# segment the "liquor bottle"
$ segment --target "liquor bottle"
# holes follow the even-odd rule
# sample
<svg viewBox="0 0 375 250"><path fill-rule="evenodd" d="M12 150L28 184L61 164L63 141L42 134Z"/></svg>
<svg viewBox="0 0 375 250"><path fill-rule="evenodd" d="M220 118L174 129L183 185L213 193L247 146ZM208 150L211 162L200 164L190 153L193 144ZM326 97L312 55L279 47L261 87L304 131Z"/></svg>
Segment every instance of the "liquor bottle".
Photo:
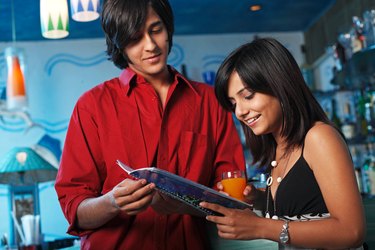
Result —
<svg viewBox="0 0 375 250"><path fill-rule="evenodd" d="M354 53L359 51L365 48L366 46L366 42L365 37L363 34L363 23L359 17L355 16L352 17L352 22L353 26L350 33L351 35L351 40L352 52Z"/></svg>
<svg viewBox="0 0 375 250"><path fill-rule="evenodd" d="M347 139L353 139L356 135L356 131L355 127L356 125L353 120L354 120L352 115L351 110L350 103L348 102L346 102L344 106L344 119L341 126L341 130L344 135Z"/></svg>
<svg viewBox="0 0 375 250"><path fill-rule="evenodd" d="M370 185L368 173L372 159L371 158L370 146L368 145L366 145L366 153L364 161L362 167L361 172L362 188L363 194L368 195L370 192Z"/></svg>
<svg viewBox="0 0 375 250"><path fill-rule="evenodd" d="M374 9L372 10L368 10L363 13L364 33L364 34L366 38L367 47L369 47L375 44L375 11Z"/></svg>
<svg viewBox="0 0 375 250"><path fill-rule="evenodd" d="M373 145L368 143L367 148L367 155L362 168L362 183L363 191L366 195L371 196L375 196L375 156L373 150Z"/></svg>
<svg viewBox="0 0 375 250"><path fill-rule="evenodd" d="M367 174L369 181L370 190L369 194L372 198L373 197L375 196L375 157L372 157L372 161L369 167Z"/></svg>
<svg viewBox="0 0 375 250"><path fill-rule="evenodd" d="M375 113L374 100L373 95L371 91L367 91L367 98L365 98L365 118L367 123L367 127L368 135L370 135L372 138L375 134Z"/></svg>
<svg viewBox="0 0 375 250"><path fill-rule="evenodd" d="M346 55L345 48L341 42L337 40L334 47L334 53L335 65L338 71L341 71L345 65L347 61Z"/></svg>
<svg viewBox="0 0 375 250"><path fill-rule="evenodd" d="M358 189L361 194L364 194L363 186L362 175L362 169L360 168L355 168L355 174L357 182Z"/></svg>
<svg viewBox="0 0 375 250"><path fill-rule="evenodd" d="M337 112L337 102L333 97L331 102L332 106L331 120L335 125L338 129L341 129L342 124L341 120L338 115Z"/></svg>
<svg viewBox="0 0 375 250"><path fill-rule="evenodd" d="M364 90L360 90L362 91L358 92L358 96L356 93L356 100L357 98L356 107L357 107L356 111L357 121L360 121L358 122L357 123L357 134L362 138L366 138L368 135L367 125L367 121L365 117L365 104L368 100L367 101L366 95Z"/></svg>

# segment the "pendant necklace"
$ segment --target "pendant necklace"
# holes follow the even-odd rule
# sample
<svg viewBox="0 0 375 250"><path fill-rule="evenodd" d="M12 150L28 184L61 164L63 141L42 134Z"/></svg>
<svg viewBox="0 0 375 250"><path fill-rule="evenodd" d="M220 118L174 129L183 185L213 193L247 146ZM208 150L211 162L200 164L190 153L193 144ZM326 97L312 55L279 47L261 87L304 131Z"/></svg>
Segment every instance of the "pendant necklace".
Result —
<svg viewBox="0 0 375 250"><path fill-rule="evenodd" d="M273 176L272 178L273 169L277 167L278 165L277 161L275 160L271 162L271 170L270 175L267 179L266 183L267 187L268 191L267 189L266 207L266 211L265 218L270 218L269 207L270 198L271 192L271 186L273 182ZM279 185L285 176L286 169L289 162L290 156L290 154L287 159L286 163L283 170L282 176L278 176L276 179L277 184ZM278 186L276 187L275 196L273 200L274 216L273 214L272 219L277 220L278 218L278 216L276 214L276 197Z"/></svg>

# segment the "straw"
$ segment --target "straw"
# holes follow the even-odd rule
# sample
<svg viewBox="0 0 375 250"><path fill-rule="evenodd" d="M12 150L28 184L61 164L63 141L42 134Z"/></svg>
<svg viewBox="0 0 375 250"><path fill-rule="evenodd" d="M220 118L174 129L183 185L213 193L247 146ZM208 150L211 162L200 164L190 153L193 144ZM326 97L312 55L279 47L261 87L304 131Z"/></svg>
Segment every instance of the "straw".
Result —
<svg viewBox="0 0 375 250"><path fill-rule="evenodd" d="M22 243L25 243L25 237L19 224L16 218L14 211L11 211L11 214L14 221L15 226L21 238Z"/></svg>

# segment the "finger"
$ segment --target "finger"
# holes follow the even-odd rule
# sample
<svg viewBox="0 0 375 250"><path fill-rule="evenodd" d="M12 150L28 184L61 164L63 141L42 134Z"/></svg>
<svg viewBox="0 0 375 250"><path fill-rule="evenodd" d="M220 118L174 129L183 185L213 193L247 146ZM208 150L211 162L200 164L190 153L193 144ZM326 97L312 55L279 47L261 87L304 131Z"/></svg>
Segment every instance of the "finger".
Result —
<svg viewBox="0 0 375 250"><path fill-rule="evenodd" d="M251 192L253 187L251 186L253 185L247 185L244 190L243 194L246 196L250 194Z"/></svg>
<svg viewBox="0 0 375 250"><path fill-rule="evenodd" d="M223 186L221 182L218 182L217 185L217 187L219 190L223 190Z"/></svg>
<svg viewBox="0 0 375 250"><path fill-rule="evenodd" d="M142 197L143 198L130 202L124 202L120 209L130 215L138 213L146 209L151 204L153 195L151 193L150 195Z"/></svg>
<svg viewBox="0 0 375 250"><path fill-rule="evenodd" d="M120 189L122 193L120 194L124 195L135 192L136 191L142 187L146 186L147 185L147 181L143 179L137 180L125 179L125 180L118 184L116 187L120 188Z"/></svg>
<svg viewBox="0 0 375 250"><path fill-rule="evenodd" d="M136 201L140 200L144 197L148 196L154 193L155 189L154 188L154 184L150 183L152 184L149 184L133 191L133 192L128 191L130 190L123 191L123 193L120 192L116 194L118 196L115 196L116 198L117 203L121 206L128 203L132 203ZM127 187L122 188L125 189L127 189Z"/></svg>
<svg viewBox="0 0 375 250"><path fill-rule="evenodd" d="M217 212L221 214L225 215L228 210L224 207L217 204L206 202L201 202L199 205L202 207L206 208L215 212Z"/></svg>
<svg viewBox="0 0 375 250"><path fill-rule="evenodd" d="M220 238L227 239L236 239L236 236L232 233L219 230L218 231L218 235Z"/></svg>
<svg viewBox="0 0 375 250"><path fill-rule="evenodd" d="M229 196L229 194L223 191L220 191L220 193L225 194L223 195Z"/></svg>

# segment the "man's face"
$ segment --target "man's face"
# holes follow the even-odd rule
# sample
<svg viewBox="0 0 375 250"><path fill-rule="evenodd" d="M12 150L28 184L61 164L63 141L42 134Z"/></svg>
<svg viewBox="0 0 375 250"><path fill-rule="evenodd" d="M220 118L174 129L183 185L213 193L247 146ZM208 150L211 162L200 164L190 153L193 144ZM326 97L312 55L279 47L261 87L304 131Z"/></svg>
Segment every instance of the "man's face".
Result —
<svg viewBox="0 0 375 250"><path fill-rule="evenodd" d="M129 67L137 73L141 75L146 79L158 77L168 72L167 67L167 59L169 50L168 35L167 29L161 19L151 7L149 7L148 14L144 27L128 46L125 47L124 51L129 60Z"/></svg>

